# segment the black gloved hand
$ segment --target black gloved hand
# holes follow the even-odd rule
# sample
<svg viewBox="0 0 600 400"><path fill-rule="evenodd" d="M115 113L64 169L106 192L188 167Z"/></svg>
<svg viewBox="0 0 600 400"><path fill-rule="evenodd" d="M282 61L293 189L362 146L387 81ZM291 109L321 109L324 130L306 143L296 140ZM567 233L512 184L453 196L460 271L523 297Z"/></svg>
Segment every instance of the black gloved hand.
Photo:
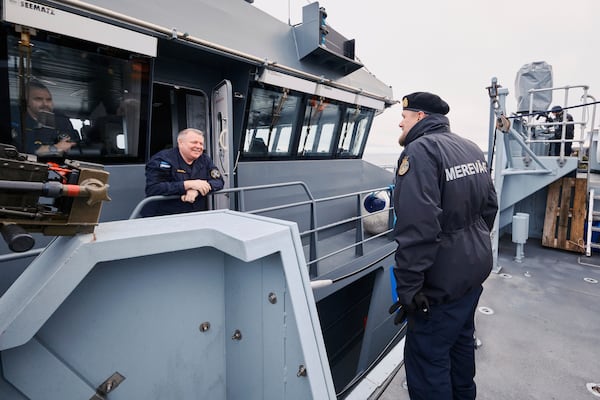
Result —
<svg viewBox="0 0 600 400"><path fill-rule="evenodd" d="M429 303L427 298L424 294L420 292L415 295L412 302L408 305L404 306L398 301L391 306L388 311L391 314L397 311L397 313L394 319L394 324L397 325L401 323L406 317L407 313L413 313L417 311L423 312L426 315L429 311ZM401 307L403 308L399 311L397 310Z"/></svg>
<svg viewBox="0 0 600 400"><path fill-rule="evenodd" d="M429 311L430 306L427 297L421 292L415 295L413 300L413 304L415 304L415 309L424 313L427 314Z"/></svg>

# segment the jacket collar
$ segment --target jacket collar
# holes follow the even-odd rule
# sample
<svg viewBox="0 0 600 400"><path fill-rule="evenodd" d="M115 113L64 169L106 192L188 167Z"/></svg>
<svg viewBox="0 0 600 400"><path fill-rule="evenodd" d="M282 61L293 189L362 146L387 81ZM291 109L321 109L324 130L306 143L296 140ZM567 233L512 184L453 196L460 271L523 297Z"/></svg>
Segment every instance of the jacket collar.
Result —
<svg viewBox="0 0 600 400"><path fill-rule="evenodd" d="M440 132L449 132L450 130L449 121L447 117L443 115L439 114L432 114L424 118L420 121L415 124L411 129L408 134L405 141L405 146L406 146L417 139L426 134Z"/></svg>

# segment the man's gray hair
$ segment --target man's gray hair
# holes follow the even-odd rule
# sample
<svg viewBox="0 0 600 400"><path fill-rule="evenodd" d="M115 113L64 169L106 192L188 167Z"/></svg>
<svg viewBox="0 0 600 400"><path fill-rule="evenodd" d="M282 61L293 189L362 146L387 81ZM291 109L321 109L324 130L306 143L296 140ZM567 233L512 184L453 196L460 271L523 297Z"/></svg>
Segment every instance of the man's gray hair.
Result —
<svg viewBox="0 0 600 400"><path fill-rule="evenodd" d="M204 133L201 130L193 128L188 128L181 130L178 134L178 140L184 136L191 132L195 133L203 137L204 137Z"/></svg>

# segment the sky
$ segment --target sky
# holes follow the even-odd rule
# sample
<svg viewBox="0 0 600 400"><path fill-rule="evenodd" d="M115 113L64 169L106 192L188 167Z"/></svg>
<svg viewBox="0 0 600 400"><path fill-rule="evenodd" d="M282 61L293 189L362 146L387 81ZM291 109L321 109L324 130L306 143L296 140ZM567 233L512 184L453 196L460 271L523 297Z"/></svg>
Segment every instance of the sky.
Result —
<svg viewBox="0 0 600 400"><path fill-rule="evenodd" d="M356 56L370 72L393 89L395 99L400 100L403 95L417 91L428 91L438 94L449 103L451 109L448 115L452 131L474 141L483 149L487 149L489 126L489 99L486 88L496 76L500 85L508 89L507 108L509 113L516 111L515 82L518 71L523 65L543 60L552 66L554 87L573 85L588 85L590 94L600 101L600 32L597 27L600 10L600 0L573 0L566 2L554 0L507 0L500 2L480 0L429 0L425 2L396 0L320 0L319 5L326 8L328 24L347 38L356 40ZM365 154L384 153L399 154L402 149L396 142L401 132L399 126L402 109L400 103L388 109L375 119ZM254 0L253 5L285 22L301 23L303 7L309 0ZM583 91L569 91L569 105L577 104ZM564 103L564 91L553 99L553 103ZM598 127L600 120L600 109L594 127Z"/></svg>

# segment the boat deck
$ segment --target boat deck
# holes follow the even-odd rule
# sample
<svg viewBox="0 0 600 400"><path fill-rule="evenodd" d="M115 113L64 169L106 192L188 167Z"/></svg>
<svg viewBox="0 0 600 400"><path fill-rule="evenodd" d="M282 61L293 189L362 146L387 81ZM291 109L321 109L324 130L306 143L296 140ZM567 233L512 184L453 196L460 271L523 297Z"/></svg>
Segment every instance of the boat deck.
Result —
<svg viewBox="0 0 600 400"><path fill-rule="evenodd" d="M478 400L514 399L526 400L568 399L572 400L600 398L600 392L596 396L585 386L589 383L600 383L600 367L598 345L600 341L600 318L598 311L600 300L600 283L593 283L600 281L600 254L596 252L590 257L560 250L542 247L537 239L529 239L525 247L525 257L522 263L513 261L516 245L504 238L500 243L499 265L503 268L499 274L492 274L484 284L484 290L476 317L476 335L483 345L476 350ZM405 371L403 366L379 398L383 400L400 400L409 399L408 392L403 386L405 382ZM583 263L594 264L599 266L582 265L579 260ZM492 311L484 314L482 307Z"/></svg>

